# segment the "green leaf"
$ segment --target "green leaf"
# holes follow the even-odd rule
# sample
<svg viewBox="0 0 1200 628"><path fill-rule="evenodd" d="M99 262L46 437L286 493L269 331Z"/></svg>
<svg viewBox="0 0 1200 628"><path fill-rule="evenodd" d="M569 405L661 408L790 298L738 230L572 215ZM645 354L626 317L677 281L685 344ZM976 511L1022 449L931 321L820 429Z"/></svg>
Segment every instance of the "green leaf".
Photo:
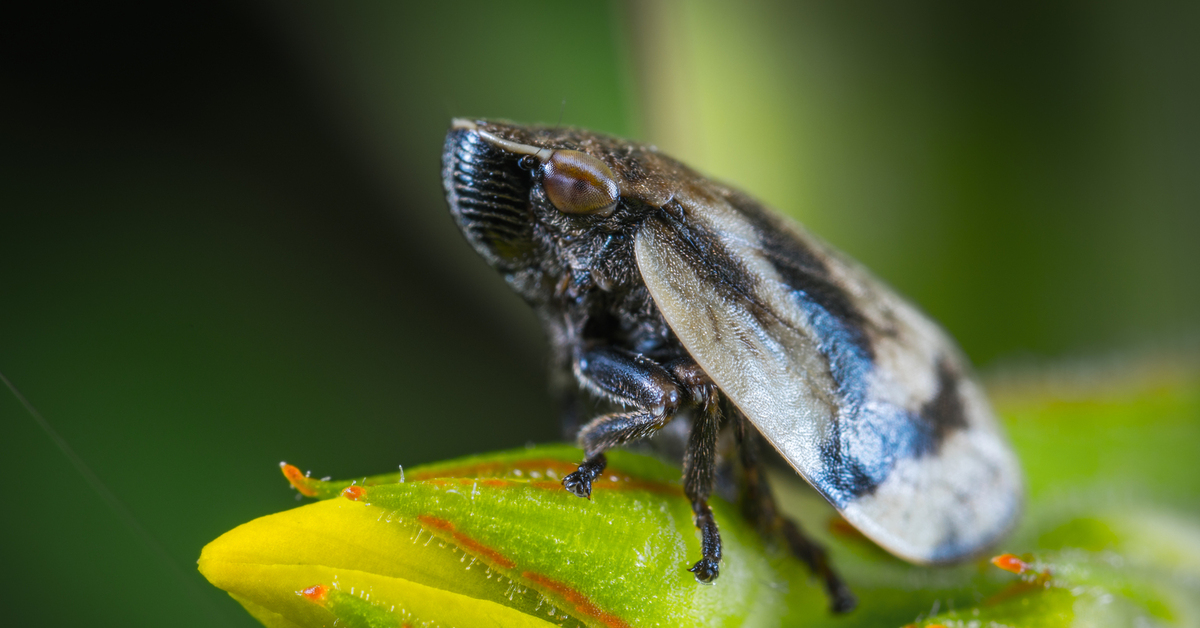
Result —
<svg viewBox="0 0 1200 628"><path fill-rule="evenodd" d="M564 491L558 479L573 469L582 452L570 447L548 446L473 458L409 470L403 483L399 473L348 482L323 482L305 478L289 466L284 472L304 492L327 500L246 523L213 542L201 554L200 569L213 583L235 594L264 623L282 626L271 612L299 626L324 625L331 618L369 617L368 607L314 603L315 596L298 593L317 587L340 595L362 593L373 606L403 622L413 620L476 625L501 607L511 615L497 626L576 623L600 626L775 623L785 611L784 590L789 586L806 594L815 605L825 606L821 593L802 579L790 582L776 567L757 536L726 503L715 504L726 552L719 586L700 586L686 569L701 554L689 504L682 494L678 470L649 458L614 451L608 471L594 484L593 500L582 500Z"/></svg>
<svg viewBox="0 0 1200 628"><path fill-rule="evenodd" d="M721 577L714 586L699 585L686 570L700 553L678 469L644 456L615 451L589 502L566 493L558 481L582 459L579 449L557 444L477 456L347 481L318 481L285 464L284 474L300 492L321 501L249 522L216 539L201 553L200 570L267 626L328 626L477 625L514 626L790 625L937 626L1200 625L1200 533L1192 490L1198 478L1183 451L1200 447L1200 386L1186 378L1164 386L1140 387L1067 400L1042 393L1000 394L997 398L1030 474L1031 500L1023 524L998 550L1017 554L950 567L917 567L891 557L846 525L828 504L796 478L781 473L772 477L782 507L830 550L831 559L860 597L860 608L846 618L828 615L826 598L803 567L754 533L729 503L712 500L725 544ZM1121 430L1136 424L1136 436L1114 444L1103 430ZM1157 460L1163 450L1175 459Z"/></svg>

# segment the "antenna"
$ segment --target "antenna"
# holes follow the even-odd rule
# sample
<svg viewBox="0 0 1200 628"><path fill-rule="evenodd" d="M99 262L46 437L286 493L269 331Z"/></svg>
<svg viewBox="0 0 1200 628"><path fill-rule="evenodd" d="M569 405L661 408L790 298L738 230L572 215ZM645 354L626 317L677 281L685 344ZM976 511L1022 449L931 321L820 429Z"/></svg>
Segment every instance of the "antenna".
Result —
<svg viewBox="0 0 1200 628"><path fill-rule="evenodd" d="M561 124L565 110L566 98L564 97L561 102L560 107L560 113L554 129L556 132L561 125Z"/></svg>

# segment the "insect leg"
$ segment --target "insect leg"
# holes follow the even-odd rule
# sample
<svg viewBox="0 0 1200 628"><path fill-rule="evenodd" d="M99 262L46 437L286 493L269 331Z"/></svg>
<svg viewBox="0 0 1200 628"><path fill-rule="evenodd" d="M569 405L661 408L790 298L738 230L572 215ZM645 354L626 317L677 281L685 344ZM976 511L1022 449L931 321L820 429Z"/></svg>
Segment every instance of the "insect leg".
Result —
<svg viewBox="0 0 1200 628"><path fill-rule="evenodd" d="M671 420L677 412L685 394L668 371L656 362L641 355L611 347L599 347L582 354L575 362L575 376L584 387L604 399L627 406L634 406L634 411L604 415L593 420L580 430L578 438L587 458L576 471L563 478L563 487L577 496L590 498L592 481L605 469L606 461L603 452L612 447L649 436Z"/></svg>
<svg viewBox="0 0 1200 628"><path fill-rule="evenodd" d="M805 563L823 582L834 614L852 611L858 604L855 595L831 567L823 547L806 536L794 521L780 514L775 503L766 475L759 462L758 455L758 437L748 420L735 409L737 420L735 431L740 447L740 455L747 486L743 505L745 516L756 525L764 537L781 533L792 554Z"/></svg>
<svg viewBox="0 0 1200 628"><path fill-rule="evenodd" d="M562 483L567 491L581 498L590 499L592 488L592 482L605 468L607 464L606 457L602 452L588 457L579 465L576 471L569 474L563 478Z"/></svg>
<svg viewBox="0 0 1200 628"><path fill-rule="evenodd" d="M701 539L702 559L689 569L701 583L709 583L718 578L722 549L719 531L707 500L712 493L717 461L716 446L721 419L718 388L691 357L674 360L666 366L677 381L686 388L691 402L701 408L693 422L689 436L684 458L684 492L691 502L694 515L694 524L700 531Z"/></svg>
<svg viewBox="0 0 1200 628"><path fill-rule="evenodd" d="M590 498L592 481L603 472L606 465L606 458L603 452L615 446L646 437L659 429L674 417L674 412L667 414L657 414L645 410L625 413L617 413L598 417L582 428L578 436L578 441L585 451L586 460L578 466L578 470L564 477L562 483L568 491L580 497Z"/></svg>
<svg viewBox="0 0 1200 628"><path fill-rule="evenodd" d="M719 564L722 554L721 538L712 511L707 502L712 490L716 464L716 445L721 415L718 404L714 402L706 404L693 423L689 437L684 463L684 490L692 505L695 526L700 530L702 558L689 569L699 582L710 583L719 576Z"/></svg>

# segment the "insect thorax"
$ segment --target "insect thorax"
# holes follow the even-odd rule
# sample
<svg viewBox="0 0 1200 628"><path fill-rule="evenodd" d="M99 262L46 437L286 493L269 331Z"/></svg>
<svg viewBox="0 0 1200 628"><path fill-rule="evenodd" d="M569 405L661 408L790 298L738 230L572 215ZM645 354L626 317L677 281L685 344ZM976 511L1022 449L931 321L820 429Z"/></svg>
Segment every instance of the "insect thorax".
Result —
<svg viewBox="0 0 1200 628"><path fill-rule="evenodd" d="M637 269L633 246L637 228L648 212L660 210L622 201L611 218L588 224L588 220L560 214L540 197L536 187L532 193L531 206L535 215L534 234L537 275L537 290L522 293L549 325L562 327L561 332L548 328L552 342L567 344L562 349L577 351L594 345L607 344L659 359L670 359L683 354L683 349L655 305ZM516 288L519 280L509 281Z"/></svg>

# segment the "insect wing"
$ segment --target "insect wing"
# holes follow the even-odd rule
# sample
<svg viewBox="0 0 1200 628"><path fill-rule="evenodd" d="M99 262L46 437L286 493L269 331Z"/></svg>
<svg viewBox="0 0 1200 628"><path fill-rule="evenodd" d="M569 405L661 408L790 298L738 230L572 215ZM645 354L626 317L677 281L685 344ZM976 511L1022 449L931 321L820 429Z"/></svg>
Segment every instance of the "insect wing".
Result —
<svg viewBox="0 0 1200 628"><path fill-rule="evenodd" d="M677 209L648 218L636 236L636 263L655 303L688 352L783 457L857 528L887 550L913 563L949 562L979 552L1013 526L1020 509L1022 488L1019 466L963 356L939 327L852 261L735 191L715 186L701 198L676 197Z"/></svg>

